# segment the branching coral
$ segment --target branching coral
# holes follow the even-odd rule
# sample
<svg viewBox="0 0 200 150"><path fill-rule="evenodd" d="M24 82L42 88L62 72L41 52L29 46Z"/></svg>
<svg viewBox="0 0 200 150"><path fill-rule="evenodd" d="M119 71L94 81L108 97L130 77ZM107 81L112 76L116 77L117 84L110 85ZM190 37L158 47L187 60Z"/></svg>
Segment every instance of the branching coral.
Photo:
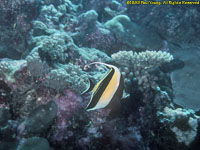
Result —
<svg viewBox="0 0 200 150"><path fill-rule="evenodd" d="M52 88L57 90L66 88L67 87L71 88L72 89L78 93L80 93L86 88L88 75L86 74L88 73L83 72L79 66L74 65L70 63L67 65L63 65L63 67L61 68L51 70L49 74L47 76L44 83L45 86Z"/></svg>
<svg viewBox="0 0 200 150"><path fill-rule="evenodd" d="M89 75L85 72L84 73L80 67L80 66L70 63L65 65L58 65L57 68L52 69L52 68L47 65L47 64L42 62L38 53L37 50L33 50L30 55L26 58L28 63L28 67L27 65L28 71L35 77L37 77L42 80L41 81L42 85L46 86L46 87L54 89L59 91L64 89L67 87L68 87L79 93L85 89L87 84L87 79Z"/></svg>
<svg viewBox="0 0 200 150"><path fill-rule="evenodd" d="M173 60L173 56L169 53L160 51L151 51L147 50L147 51L136 53L138 52L133 53L132 51L120 51L116 53L112 54L112 56L111 56L114 61L115 62L124 66L125 67L121 67L122 73L122 74L125 78L125 85L126 87L131 84L132 81L134 76L137 80L140 90L142 90L142 91L147 89L150 88L156 89L157 87L156 81L158 80L158 77L153 73L157 67L166 62L171 62L169 61Z"/></svg>
<svg viewBox="0 0 200 150"><path fill-rule="evenodd" d="M68 57L67 51L67 47L65 43L65 41L61 36L60 34L55 34L52 36L44 38L45 39L41 41L40 44L39 48L38 48L41 59L47 61L48 63L53 62L65 63L67 61Z"/></svg>
<svg viewBox="0 0 200 150"><path fill-rule="evenodd" d="M58 32L52 34L49 36L38 36L34 37L32 42L35 46L30 53L26 58L28 64L27 67L31 74L35 77L42 77L43 82L45 86L54 89L58 90L62 90L67 87L72 89L76 92L79 93L86 88L86 81L89 75L85 72L80 69L86 64L93 61L98 61L107 62L112 59L106 54L96 49L92 48L80 48L74 44L70 36L64 33ZM37 24L43 26L43 25L38 22ZM39 29L42 33L44 31Z"/></svg>
<svg viewBox="0 0 200 150"><path fill-rule="evenodd" d="M71 20L75 20L73 15L72 14L76 12L77 6L73 4L70 0L45 0L44 3L45 5L41 7L40 19L44 22L48 24L50 26L60 25L61 28L65 26L66 24L66 26L70 25L71 27L73 21Z"/></svg>

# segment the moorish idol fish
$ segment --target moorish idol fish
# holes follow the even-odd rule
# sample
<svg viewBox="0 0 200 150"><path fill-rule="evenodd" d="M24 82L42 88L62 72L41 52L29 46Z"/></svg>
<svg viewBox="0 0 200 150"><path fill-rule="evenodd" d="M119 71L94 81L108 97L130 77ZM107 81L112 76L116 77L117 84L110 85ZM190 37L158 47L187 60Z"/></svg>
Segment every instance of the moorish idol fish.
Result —
<svg viewBox="0 0 200 150"><path fill-rule="evenodd" d="M108 64L100 62L96 62L89 64L100 64L104 65L110 69L108 73L106 74L104 78L99 81L96 85L94 84L93 83L91 79L89 79L90 83L88 89L81 93L83 94L92 91L92 95L89 103L86 108L87 111L94 110L102 108L104 108L114 101L117 101L121 99L123 94L123 78L118 68L115 66Z"/></svg>

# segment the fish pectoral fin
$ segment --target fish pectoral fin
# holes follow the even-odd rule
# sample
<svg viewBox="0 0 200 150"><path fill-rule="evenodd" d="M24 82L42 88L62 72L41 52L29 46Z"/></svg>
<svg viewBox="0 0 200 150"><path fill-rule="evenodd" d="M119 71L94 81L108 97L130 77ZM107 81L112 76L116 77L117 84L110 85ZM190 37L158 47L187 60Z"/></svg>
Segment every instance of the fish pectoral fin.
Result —
<svg viewBox="0 0 200 150"><path fill-rule="evenodd" d="M89 77L88 81L89 79L89 86L86 90L81 93L81 95L83 95L91 91L93 90L91 89L93 89L95 85L91 79Z"/></svg>
<svg viewBox="0 0 200 150"><path fill-rule="evenodd" d="M123 90L123 94L121 100L125 100L130 97L130 94L125 92L125 90Z"/></svg>

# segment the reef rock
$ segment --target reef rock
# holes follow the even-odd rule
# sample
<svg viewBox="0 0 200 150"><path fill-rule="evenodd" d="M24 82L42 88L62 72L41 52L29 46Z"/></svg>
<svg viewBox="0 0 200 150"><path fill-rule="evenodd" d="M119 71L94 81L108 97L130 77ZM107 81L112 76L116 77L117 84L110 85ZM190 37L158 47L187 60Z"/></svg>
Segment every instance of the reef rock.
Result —
<svg viewBox="0 0 200 150"><path fill-rule="evenodd" d="M129 6L126 6L127 10L126 12L130 18L131 18L138 24L142 26L146 26L150 29L152 30L156 30L163 38L172 43L181 45L186 43L188 44L192 42L192 45L199 45L199 39L197 35L200 33L199 26L199 22L198 24L200 17L199 12L199 8L197 7L187 7L185 10L184 7L171 7L171 5L165 5L165 7L160 7L160 5L135 5L133 8L131 5L127 5ZM190 25L193 24L193 26Z"/></svg>
<svg viewBox="0 0 200 150"><path fill-rule="evenodd" d="M27 139L23 139L20 143L17 149L18 150L51 150L51 149L47 140L43 138L35 137L34 137Z"/></svg>
<svg viewBox="0 0 200 150"><path fill-rule="evenodd" d="M154 49L158 50L162 48L162 45L163 43L159 35L152 31L150 31L142 27L131 21L129 17L125 15L118 15L113 18L105 23L104 26L112 32L116 37L119 43L127 45L128 48L135 49L135 48L140 49Z"/></svg>
<svg viewBox="0 0 200 150"><path fill-rule="evenodd" d="M1 108L0 106L0 127L2 127L6 125L9 119L10 120L11 119L11 115L8 109L5 108Z"/></svg>
<svg viewBox="0 0 200 150"><path fill-rule="evenodd" d="M18 128L19 134L27 134L32 135L30 134L37 135L43 133L50 127L57 115L57 105L54 101L50 101L45 105L41 105L36 108L32 111L30 113L27 119L23 122L21 124Z"/></svg>
<svg viewBox="0 0 200 150"><path fill-rule="evenodd" d="M15 82L15 76L19 73L25 68L27 67L27 61L22 59L20 60L14 60L5 58L1 60L0 61L0 76L7 80L9 82Z"/></svg>
<svg viewBox="0 0 200 150"><path fill-rule="evenodd" d="M65 91L65 95L60 95L55 101L58 106L58 115L55 123L54 123L50 132L52 134L51 139L53 143L56 142L60 143L62 145L66 145L66 143L64 141L68 140L77 134L78 128L82 128L82 124L81 126L78 122L78 120L83 123L83 119L85 115L84 108L83 106L86 105L81 97L79 96L74 92L69 89L68 89L66 90ZM80 130L80 135L82 134ZM79 114L77 117L77 113Z"/></svg>
<svg viewBox="0 0 200 150"><path fill-rule="evenodd" d="M115 41L115 39L112 33L108 30L97 20L98 18L98 14L95 10L91 10L81 14L78 18L78 23L76 28L76 32L72 34L72 38L73 38L75 43L79 46L83 46L86 47L99 49L103 51L109 52L109 51L114 43ZM86 35L88 36L85 36Z"/></svg>
<svg viewBox="0 0 200 150"><path fill-rule="evenodd" d="M174 109L167 107L165 107L163 113L158 113L161 118L163 118L159 120L164 124L170 124L170 129L175 135L179 143L183 143L187 146L189 146L195 139L198 133L198 128L200 121L200 117L195 115L195 113L193 110L189 110L181 108Z"/></svg>
<svg viewBox="0 0 200 150"><path fill-rule="evenodd" d="M1 13L0 20L1 20L0 27L0 38L1 36L0 43L0 58L20 59L23 54L27 49L27 42L30 36L29 37L29 32L31 27L31 23L34 18L38 16L39 9L41 2L42 1L34 0L30 0L32 1L26 0L23 0L19 1L1 1L0 4L0 15Z"/></svg>

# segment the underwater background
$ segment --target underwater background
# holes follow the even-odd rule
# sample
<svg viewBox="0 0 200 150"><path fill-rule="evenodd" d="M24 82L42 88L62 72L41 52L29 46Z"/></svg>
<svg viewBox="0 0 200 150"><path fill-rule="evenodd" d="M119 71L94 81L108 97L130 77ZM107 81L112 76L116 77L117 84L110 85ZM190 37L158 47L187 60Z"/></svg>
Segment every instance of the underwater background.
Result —
<svg viewBox="0 0 200 150"><path fill-rule="evenodd" d="M200 150L200 144L200 46L200 4L165 5L147 4L127 4L131 1L119 0L0 0L0 150ZM105 108L89 111L85 109L91 99L91 93L80 95L89 85L88 78L97 84L110 69L100 65L88 65L94 62L102 62L116 66L120 71L124 81L124 88L123 97L118 99L119 105L111 105ZM156 0L152 2L163 2Z"/></svg>

